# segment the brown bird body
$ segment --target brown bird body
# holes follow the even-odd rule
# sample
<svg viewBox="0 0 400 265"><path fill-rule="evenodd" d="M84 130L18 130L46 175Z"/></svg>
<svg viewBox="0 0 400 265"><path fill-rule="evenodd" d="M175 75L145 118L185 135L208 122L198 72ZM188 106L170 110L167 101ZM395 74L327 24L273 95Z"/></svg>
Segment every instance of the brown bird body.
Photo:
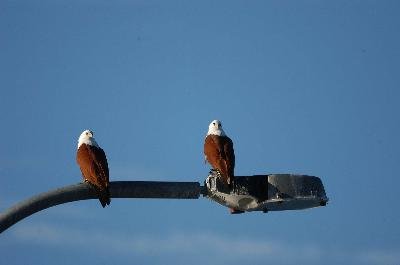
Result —
<svg viewBox="0 0 400 265"><path fill-rule="evenodd" d="M204 146L204 152L206 159L210 164L213 168L219 172L223 181L227 184L231 184L234 179L235 156L234 152L233 143L231 139L228 136L227 137L222 129L221 121L215 120L209 125L209 131L205 139Z"/></svg>
<svg viewBox="0 0 400 265"><path fill-rule="evenodd" d="M103 207L110 204L109 179L109 171L107 159L104 150L98 146L96 142L93 137L93 133L87 129L80 135L76 159L82 173L83 181L89 182L96 191L99 198L100 202Z"/></svg>

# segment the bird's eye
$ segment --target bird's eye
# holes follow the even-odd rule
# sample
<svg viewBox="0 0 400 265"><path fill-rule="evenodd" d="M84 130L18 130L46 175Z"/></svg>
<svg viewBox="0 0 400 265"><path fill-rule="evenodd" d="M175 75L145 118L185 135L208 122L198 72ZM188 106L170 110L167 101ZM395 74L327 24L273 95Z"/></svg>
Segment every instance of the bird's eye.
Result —
<svg viewBox="0 0 400 265"><path fill-rule="evenodd" d="M90 133L86 132L86 136L87 135Z"/></svg>
<svg viewBox="0 0 400 265"><path fill-rule="evenodd" d="M215 126L215 123L212 124Z"/></svg>

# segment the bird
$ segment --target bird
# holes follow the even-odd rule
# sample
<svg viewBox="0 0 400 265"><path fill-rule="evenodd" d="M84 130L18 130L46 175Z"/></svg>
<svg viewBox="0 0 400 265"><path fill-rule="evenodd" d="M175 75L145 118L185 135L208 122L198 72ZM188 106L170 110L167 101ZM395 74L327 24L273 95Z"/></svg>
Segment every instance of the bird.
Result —
<svg viewBox="0 0 400 265"><path fill-rule="evenodd" d="M235 156L234 152L233 143L231 139L226 135L222 127L221 121L217 120L213 120L209 125L208 133L205 138L204 145L204 151L205 159L213 168L220 176L224 184L232 188L234 178Z"/></svg>
<svg viewBox="0 0 400 265"><path fill-rule="evenodd" d="M110 204L109 179L109 170L106 155L104 151L97 143L94 137L93 131L89 130L84 130L79 137L78 141L78 145L76 157L76 161L80 168L84 182L88 182L95 190L103 209L105 206Z"/></svg>

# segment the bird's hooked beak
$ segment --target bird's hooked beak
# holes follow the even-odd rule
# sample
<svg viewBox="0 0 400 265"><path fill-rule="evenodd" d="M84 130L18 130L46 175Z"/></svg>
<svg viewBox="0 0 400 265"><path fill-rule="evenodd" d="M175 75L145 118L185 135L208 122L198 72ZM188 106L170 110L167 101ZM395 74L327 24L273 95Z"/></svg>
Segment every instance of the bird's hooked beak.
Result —
<svg viewBox="0 0 400 265"><path fill-rule="evenodd" d="M92 131L88 131L87 136L90 138L94 137L93 136L93 132Z"/></svg>

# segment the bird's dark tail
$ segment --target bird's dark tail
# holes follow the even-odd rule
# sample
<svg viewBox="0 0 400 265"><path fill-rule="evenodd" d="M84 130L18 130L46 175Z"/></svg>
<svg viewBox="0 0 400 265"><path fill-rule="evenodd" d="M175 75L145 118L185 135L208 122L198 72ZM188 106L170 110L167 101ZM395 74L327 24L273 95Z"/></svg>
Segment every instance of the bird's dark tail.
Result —
<svg viewBox="0 0 400 265"><path fill-rule="evenodd" d="M93 190L94 190L103 208L107 205L109 205L111 200L111 198L108 186L104 187L97 186L85 179L85 181L84 182L88 184L91 188Z"/></svg>
<svg viewBox="0 0 400 265"><path fill-rule="evenodd" d="M109 205L111 201L109 189L107 186L104 190L98 190L98 192L99 200L103 208L107 205Z"/></svg>

